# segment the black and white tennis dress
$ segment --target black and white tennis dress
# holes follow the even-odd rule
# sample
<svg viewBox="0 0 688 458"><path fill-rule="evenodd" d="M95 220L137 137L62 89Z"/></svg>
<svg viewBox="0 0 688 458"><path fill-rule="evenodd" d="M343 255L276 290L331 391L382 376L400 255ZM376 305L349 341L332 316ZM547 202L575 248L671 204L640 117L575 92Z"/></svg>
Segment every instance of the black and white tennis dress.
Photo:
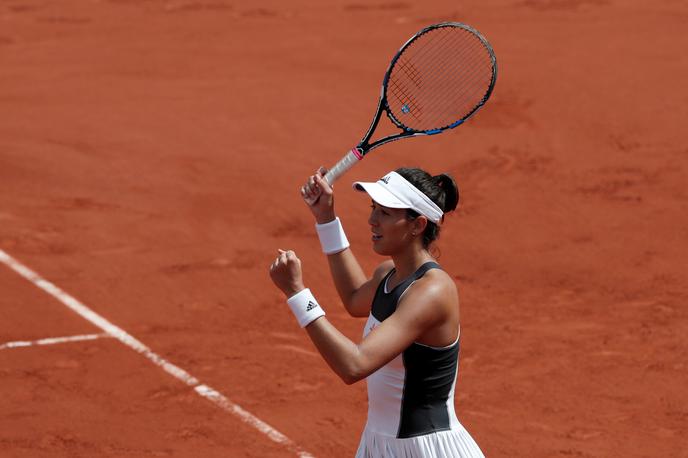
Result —
<svg viewBox="0 0 688 458"><path fill-rule="evenodd" d="M454 392L458 368L459 338L453 344L440 348L414 343L395 358L372 374L367 379L369 409L367 422L355 458L485 458L479 447L457 419L454 407ZM437 263L429 262L420 267L413 275L389 291L386 285L394 270L387 274L378 286L364 331L364 337L395 312L399 300L406 290L429 270L440 267Z"/></svg>

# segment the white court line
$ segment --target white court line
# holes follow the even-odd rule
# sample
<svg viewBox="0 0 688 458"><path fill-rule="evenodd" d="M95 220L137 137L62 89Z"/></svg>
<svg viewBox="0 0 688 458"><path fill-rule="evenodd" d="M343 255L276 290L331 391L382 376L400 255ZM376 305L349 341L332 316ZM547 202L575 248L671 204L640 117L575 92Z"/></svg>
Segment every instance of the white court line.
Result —
<svg viewBox="0 0 688 458"><path fill-rule="evenodd" d="M62 337L47 338L31 341L17 341L0 344L0 350L12 348L36 346L47 345L51 345L72 342L94 340L101 338L108 338L112 336L102 333L100 334L79 335Z"/></svg>
<svg viewBox="0 0 688 458"><path fill-rule="evenodd" d="M301 458L314 458L312 455L302 449L291 440L269 425L231 401L219 392L204 384L183 369L167 361L155 353L140 341L92 310L76 299L22 264L0 248L0 261L18 274L58 300L83 318L102 330L108 335L118 340L123 344L142 355L174 377L192 387L196 393L226 411L236 416L244 422L261 432L273 441L286 447L297 454Z"/></svg>

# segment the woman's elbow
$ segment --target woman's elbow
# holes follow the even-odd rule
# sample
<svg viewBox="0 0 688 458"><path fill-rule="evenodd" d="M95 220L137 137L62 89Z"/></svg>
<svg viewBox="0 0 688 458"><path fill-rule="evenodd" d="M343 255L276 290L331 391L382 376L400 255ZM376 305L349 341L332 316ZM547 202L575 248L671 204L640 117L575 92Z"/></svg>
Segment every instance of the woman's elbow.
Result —
<svg viewBox="0 0 688 458"><path fill-rule="evenodd" d="M353 300L349 299L347 299L342 301L343 304L345 309L351 317L356 317L355 311L356 309L354 305Z"/></svg>
<svg viewBox="0 0 688 458"><path fill-rule="evenodd" d="M360 368L354 367L350 367L341 372L339 375L343 382L347 385L351 385L361 380L366 378L368 374Z"/></svg>
<svg viewBox="0 0 688 458"><path fill-rule="evenodd" d="M340 377L345 384L348 385L352 385L359 381L363 379L364 377L359 376L351 374L340 374Z"/></svg>
<svg viewBox="0 0 688 458"><path fill-rule="evenodd" d="M369 368L370 365L367 359L361 352L359 347L354 344L346 350L346 356L340 359L337 363L332 362L330 365L334 371L346 385L351 385L367 377L372 372Z"/></svg>

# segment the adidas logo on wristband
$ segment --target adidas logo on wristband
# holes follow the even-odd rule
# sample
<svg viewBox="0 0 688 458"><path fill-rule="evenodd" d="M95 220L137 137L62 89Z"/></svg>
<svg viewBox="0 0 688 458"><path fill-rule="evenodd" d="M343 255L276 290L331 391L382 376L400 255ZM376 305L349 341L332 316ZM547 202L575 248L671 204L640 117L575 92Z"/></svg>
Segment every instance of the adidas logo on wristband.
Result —
<svg viewBox="0 0 688 458"><path fill-rule="evenodd" d="M310 323L319 318L325 315L325 312L308 288L306 288L288 299L287 303L294 314L299 324L303 328L305 327Z"/></svg>
<svg viewBox="0 0 688 458"><path fill-rule="evenodd" d="M316 303L312 301L309 301L307 307L306 306L306 311L308 312L318 307L319 305Z"/></svg>

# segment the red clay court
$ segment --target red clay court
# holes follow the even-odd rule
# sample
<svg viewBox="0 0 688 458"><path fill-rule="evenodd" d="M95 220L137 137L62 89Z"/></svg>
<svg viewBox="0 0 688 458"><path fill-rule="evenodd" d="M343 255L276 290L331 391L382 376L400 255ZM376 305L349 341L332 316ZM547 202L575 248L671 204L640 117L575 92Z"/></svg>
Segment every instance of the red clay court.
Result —
<svg viewBox="0 0 688 458"><path fill-rule="evenodd" d="M270 281L267 270L278 247L295 249L303 261L307 286L314 290L334 324L354 340L360 337L364 320L350 319L338 300L308 212L297 191L318 165L330 166L360 139L372 117L385 67L399 45L424 26L441 21L464 21L487 35L498 57L499 75L492 99L467 125L441 136L397 142L374 151L338 183L337 207L358 258L369 272L380 260L369 247L368 200L349 188L353 180L372 180L401 165L454 174L462 190L461 211L449 218L438 245L442 267L455 276L461 295L462 345L456 403L457 415L489 457L688 457L688 327L686 261L688 254L688 150L685 125L688 114L687 4L682 1L593 0L385 1L62 0L2 0L0 4L0 451L3 457L352 457L367 415L364 383L346 387L326 366Z"/></svg>

